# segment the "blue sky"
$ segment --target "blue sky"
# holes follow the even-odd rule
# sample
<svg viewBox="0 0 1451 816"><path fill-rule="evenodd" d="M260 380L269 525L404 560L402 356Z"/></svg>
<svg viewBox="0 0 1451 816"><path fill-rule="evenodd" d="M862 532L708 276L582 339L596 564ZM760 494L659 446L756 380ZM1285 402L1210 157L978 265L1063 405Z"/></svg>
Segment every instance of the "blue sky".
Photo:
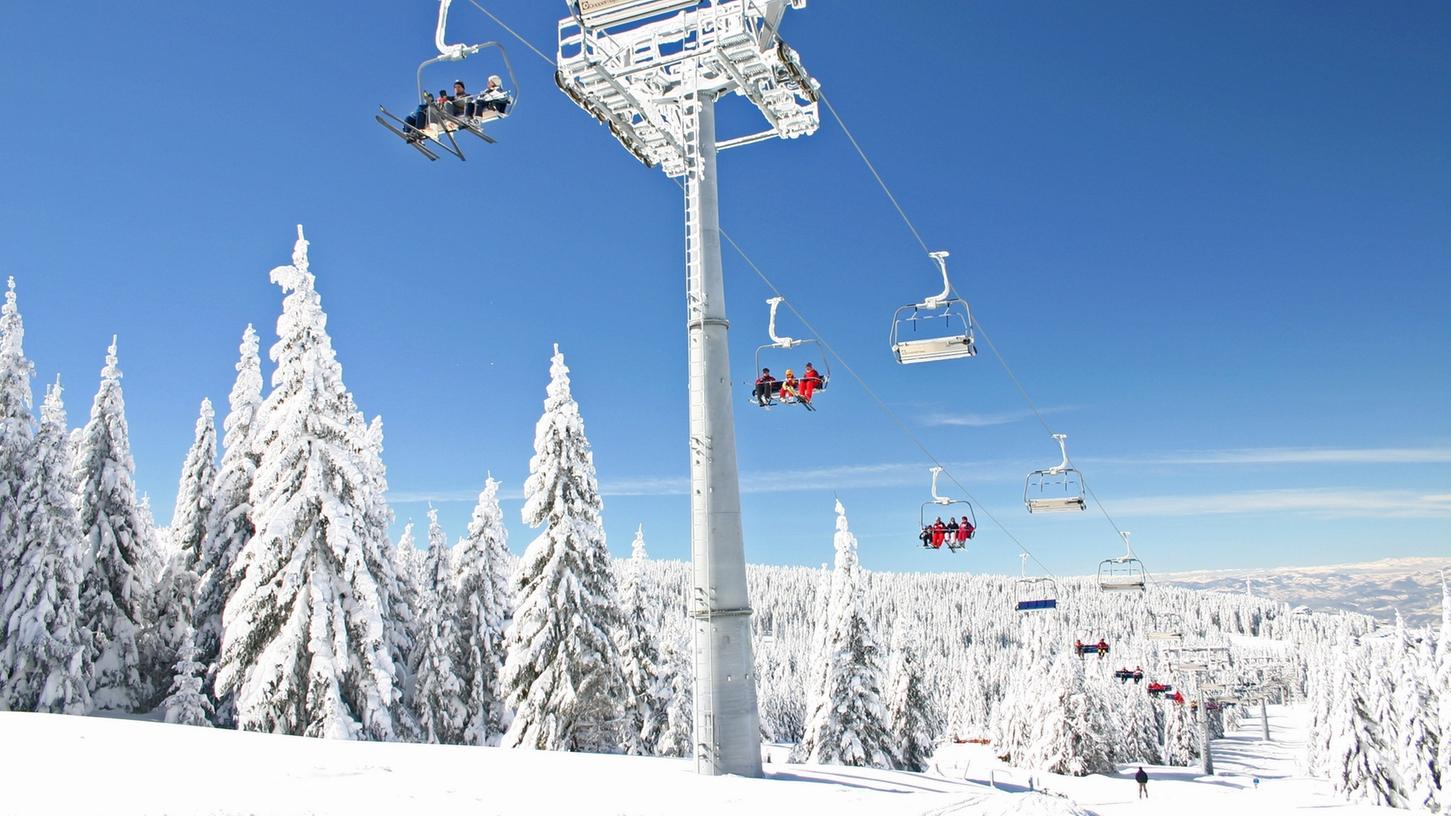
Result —
<svg viewBox="0 0 1451 816"><path fill-rule="evenodd" d="M1324 563L1451 552L1451 319L1451 48L1451 7L1443 2L1115 3L918 2L898 4L816 0L782 27L934 248L950 249L955 282L1121 526L1151 570ZM469 161L426 163L370 121L378 103L409 109L416 65L432 53L432 3L13 3L0 30L0 100L13 117L0 136L0 273L15 275L40 382L62 373L73 423L83 421L110 336L117 333L139 478L165 524L200 397L225 404L241 328L253 321L269 345L281 297L266 273L288 259L295 223L304 223L345 379L366 412L384 416L390 484L400 524L435 503L452 535L459 535L487 470L515 497L525 477L553 341L566 352L599 467L611 546L622 554L640 522L656 557L688 556L681 200L676 186L633 160L553 87L549 67L463 2L452 18L455 39L504 39L521 80L518 114L495 128L497 146L470 145ZM722 154L722 224L993 515L1058 574L1086 573L1120 546L1101 514L1030 518L1020 504L1023 474L1056 461L1056 450L994 358L899 368L885 348L891 310L933 290L932 270L830 118L815 136ZM833 492L845 502L869 568L1016 571L1016 549L992 522L968 554L922 553L913 537L930 463L839 367L818 412L737 408L748 556L753 562L817 564L830 559ZM748 380L754 347L765 340L765 286L727 249L726 268L736 382ZM564 4L495 0L484 4L548 52ZM499 65L467 63L429 76L438 88L460 75L474 88ZM723 111L722 137L746 131L747 121ZM532 536L515 524L514 550Z"/></svg>

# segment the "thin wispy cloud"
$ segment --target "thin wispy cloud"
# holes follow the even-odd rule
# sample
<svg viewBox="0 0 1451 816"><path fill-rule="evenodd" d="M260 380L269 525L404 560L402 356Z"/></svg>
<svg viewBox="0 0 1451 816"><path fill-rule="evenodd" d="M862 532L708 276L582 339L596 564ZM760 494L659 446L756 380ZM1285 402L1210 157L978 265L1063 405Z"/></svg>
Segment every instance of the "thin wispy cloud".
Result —
<svg viewBox="0 0 1451 816"><path fill-rule="evenodd" d="M1390 448L1309 448L1268 447L1210 450L1184 450L1134 457L1095 457L1081 459L1083 463L1150 465L1251 465L1336 464L1438 464L1451 463L1451 447Z"/></svg>
<svg viewBox="0 0 1451 816"><path fill-rule="evenodd" d="M1236 514L1295 513L1328 518L1368 517L1375 518L1451 518L1451 494L1431 494L1407 490L1361 490L1346 488L1320 488L1316 489L1283 489L1176 496L1122 498L1112 501L1111 506L1116 516L1164 516L1183 517Z"/></svg>
<svg viewBox="0 0 1451 816"><path fill-rule="evenodd" d="M1010 411L979 413L970 412L960 413L937 412L928 414L921 419L924 424L931 426L979 428L1010 424L1033 418L1035 414L1027 408ZM1056 406L1040 409L1039 413L1044 415L1074 410L1077 406Z"/></svg>

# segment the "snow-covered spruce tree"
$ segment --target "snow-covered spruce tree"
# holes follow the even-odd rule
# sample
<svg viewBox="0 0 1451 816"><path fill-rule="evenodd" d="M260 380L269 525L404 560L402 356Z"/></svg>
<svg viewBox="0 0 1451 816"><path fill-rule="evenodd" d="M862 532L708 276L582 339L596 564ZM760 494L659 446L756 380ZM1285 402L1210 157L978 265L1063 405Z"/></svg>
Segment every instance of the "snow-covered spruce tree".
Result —
<svg viewBox="0 0 1451 816"><path fill-rule="evenodd" d="M457 547L457 571L458 576L457 611L463 647L460 669L463 686L463 701L469 713L463 741L475 745L495 744L508 725L501 681L504 657L504 632L513 607L508 577L507 533L498 499L499 482L489 476L486 480L468 527L467 535Z"/></svg>
<svg viewBox="0 0 1451 816"><path fill-rule="evenodd" d="M621 707L624 684L615 636L622 622L614 575L601 522L602 502L582 417L570 391L569 370L555 345L543 414L536 426L535 449L524 491L523 521L544 530L524 551L513 584L518 605L506 632L507 654L503 677L507 703L515 715L502 741L503 746L605 752L618 751L621 745Z"/></svg>
<svg viewBox="0 0 1451 816"><path fill-rule="evenodd" d="M88 423L84 426L74 470L83 543L83 575L80 597L83 627L92 636L90 692L96 710L136 711L153 696L143 672L139 644L142 626L151 607L145 572L154 555L147 550L154 545L139 514L134 485L134 465L130 449L115 339L110 345Z"/></svg>
<svg viewBox="0 0 1451 816"><path fill-rule="evenodd" d="M156 618L152 624L153 636L150 640L157 652L144 660L152 673L151 684L161 695L170 687L184 636L195 638L193 623L199 580L200 555L212 504L216 467L215 415L210 401L203 398L194 433L194 441L183 463L169 535L171 552L156 591Z"/></svg>
<svg viewBox="0 0 1451 816"><path fill-rule="evenodd" d="M1438 803L1442 813L1451 813L1451 590L1448 586L1443 571L1442 578L1441 625L1436 647L1433 689L1436 693L1438 718L1439 746L1437 753L1438 779L1439 784Z"/></svg>
<svg viewBox="0 0 1451 816"><path fill-rule="evenodd" d="M1394 760L1379 723L1373 719L1366 686L1366 669L1359 662L1364 656L1357 651L1349 660L1342 651L1340 674L1344 679L1344 689L1334 699L1333 732L1329 748L1331 781L1337 792L1349 799L1394 807L1401 800L1394 771Z"/></svg>
<svg viewBox="0 0 1451 816"><path fill-rule="evenodd" d="M385 538L376 527L375 490L381 466L372 460L379 447L344 384L308 261L307 244L300 226L291 264L273 269L270 278L287 293L278 323L279 339L270 352L276 364L272 391L261 407L254 439L261 458L249 495L256 533L240 555L247 571L224 610L224 634L216 690L221 697L234 693L238 727L248 730L349 739L393 739L402 710L395 666L383 617L392 589L380 578L379 563L392 561Z"/></svg>
<svg viewBox="0 0 1451 816"><path fill-rule="evenodd" d="M423 652L421 627L424 614L424 591L422 586L423 568L423 554L418 551L414 529L414 522L410 519L405 525L396 546L391 553L396 583L399 590L398 606L403 615L397 619L405 658L400 667L399 686L407 710L416 714L418 709L415 693L415 680Z"/></svg>
<svg viewBox="0 0 1451 816"><path fill-rule="evenodd" d="M13 583L19 565L21 540L16 524L21 511L18 502L25 478L25 465L30 458L35 431L33 414L31 382L34 372L33 364L23 355L24 328L17 304L14 278L10 277L4 303L0 310L0 599L4 598L8 587ZM0 624L0 647L5 641L4 626Z"/></svg>
<svg viewBox="0 0 1451 816"><path fill-rule="evenodd" d="M662 652L662 665L664 669L664 678L671 687L666 728L656 749L657 755L675 757L693 757L693 677L688 656L683 650L667 642Z"/></svg>
<svg viewBox="0 0 1451 816"><path fill-rule="evenodd" d="M928 697L917 649L920 635L913 624L901 624L894 631L888 707L891 734L895 744L899 768L916 772L926 771L935 748L933 723L935 719L932 703Z"/></svg>
<svg viewBox="0 0 1451 816"><path fill-rule="evenodd" d="M421 738L428 743L458 744L462 742L469 713L463 702L463 688L458 671L462 661L463 649L456 616L457 605L446 535L439 524L436 509L429 508L429 545L422 562L420 592L419 656L415 681L415 706Z"/></svg>
<svg viewBox="0 0 1451 816"><path fill-rule="evenodd" d="M1055 773L1077 776L1108 772L1113 769L1111 735L1115 732L1105 713L1107 702L1085 678L1082 661L1066 655L1060 655L1032 707L1034 733L1022 758L1014 755L1014 763L1020 767L1036 768Z"/></svg>
<svg viewBox="0 0 1451 816"><path fill-rule="evenodd" d="M1438 725L1432 713L1436 711L1436 700L1430 684L1431 657L1435 654L1423 649L1412 640L1398 611L1396 617L1395 638L1391 645L1394 653L1388 662L1390 671L1397 679L1391 703L1394 716L1396 740L1393 752L1397 765L1397 773L1410 808L1433 811L1437 804L1440 784L1438 762Z"/></svg>
<svg viewBox="0 0 1451 816"><path fill-rule="evenodd" d="M81 533L73 497L75 484L59 380L47 390L32 456L26 464L18 502L19 561L14 580L0 602L0 626L6 633L0 652L0 709L78 714L89 712L90 638L81 627L79 592L81 577Z"/></svg>
<svg viewBox="0 0 1451 816"><path fill-rule="evenodd" d="M212 706L203 690L205 666L198 661L194 630L189 625L183 627L177 652L177 659L173 667L173 678L168 695L162 703L165 721L169 723L210 727L213 714Z"/></svg>
<svg viewBox="0 0 1451 816"><path fill-rule="evenodd" d="M825 650L826 665L823 689L808 720L805 736L793 754L802 762L888 768L896 766L895 745L882 692L884 675L881 652L860 605L860 580L856 538L849 530L844 508L838 500L835 537L836 556Z"/></svg>
<svg viewBox="0 0 1451 816"><path fill-rule="evenodd" d="M240 357L235 367L237 374L229 399L229 412L223 423L224 432L221 464L215 475L212 502L206 519L198 566L199 588L194 614L195 640L198 651L196 660L205 666L204 689L214 708L215 723L228 727L235 726L235 714L231 699L219 700L215 692L215 680L218 669L223 628L222 612L245 571L245 564L238 563L239 552L254 533L249 493L260 455L252 446L252 433L261 403L262 380L258 353L260 340L251 324L245 329L239 349Z"/></svg>
<svg viewBox="0 0 1451 816"><path fill-rule="evenodd" d="M360 460L366 489L363 493L363 511L361 515L361 539L372 543L364 548L364 562L375 577L383 629L383 637L396 672L394 688L399 690L395 709L396 737L405 740L417 740L419 731L405 691L413 686L408 661L414 643L415 615L408 594L417 583L404 584L406 579L396 569L389 532L395 518L386 497L388 487L385 466L382 459L384 435L381 417L375 416L363 431L365 446ZM363 415L357 414L360 424Z"/></svg>
<svg viewBox="0 0 1451 816"><path fill-rule="evenodd" d="M647 554L641 524L632 545L632 556L626 568L626 576L622 597L624 619L619 632L619 647L622 658L626 691L624 700L625 716L624 747L626 753L637 755L654 755L668 726L669 686L662 678L659 652L655 634L656 623L651 599L644 584Z"/></svg>

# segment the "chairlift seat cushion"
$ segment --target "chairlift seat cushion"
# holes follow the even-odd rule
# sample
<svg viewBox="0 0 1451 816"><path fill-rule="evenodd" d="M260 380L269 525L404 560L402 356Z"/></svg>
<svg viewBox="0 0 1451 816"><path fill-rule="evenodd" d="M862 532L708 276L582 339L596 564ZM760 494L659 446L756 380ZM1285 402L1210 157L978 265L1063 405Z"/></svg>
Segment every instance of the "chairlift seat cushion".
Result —
<svg viewBox="0 0 1451 816"><path fill-rule="evenodd" d="M972 337L964 335L955 335L946 337L919 339L901 341L893 345L893 353L901 364L909 364L971 357L977 353Z"/></svg>
<svg viewBox="0 0 1451 816"><path fill-rule="evenodd" d="M1036 600L1026 600L1018 601L1017 606L1017 611L1027 611L1047 609L1055 609L1057 605L1056 599L1040 599Z"/></svg>
<svg viewBox="0 0 1451 816"><path fill-rule="evenodd" d="M1030 498L1026 501L1029 512L1050 512L1081 511L1086 509L1086 504L1082 497L1073 496L1072 497Z"/></svg>

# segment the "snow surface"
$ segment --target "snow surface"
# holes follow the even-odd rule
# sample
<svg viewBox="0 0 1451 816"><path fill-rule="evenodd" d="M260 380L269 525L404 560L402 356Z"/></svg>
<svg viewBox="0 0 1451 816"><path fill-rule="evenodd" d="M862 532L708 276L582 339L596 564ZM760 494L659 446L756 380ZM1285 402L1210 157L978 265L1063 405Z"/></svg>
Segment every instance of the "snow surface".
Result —
<svg viewBox="0 0 1451 816"><path fill-rule="evenodd" d="M949 744L938 753L933 773L917 774L842 767L779 764L788 747L770 747L765 779L696 776L689 760L562 753L475 747L338 741L226 731L121 719L0 712L0 764L7 778L0 814L104 812L112 816L131 814L310 814L348 816L427 814L713 814L932 814L936 816L1061 816L1135 814L1246 816L1307 812L1333 816L1407 812L1337 801L1326 782L1301 776L1297 765L1304 752L1305 708L1271 707L1272 743L1259 741L1259 719L1247 715L1242 728L1215 743L1217 775L1206 779L1194 769L1149 766L1151 799L1137 802L1132 775L1137 766L1122 766L1117 776L1066 777L1033 773L1038 788L1072 798L1024 792L1030 773L1001 765L987 747ZM1258 791L1251 784L1255 774L1263 781ZM1001 791L987 786L994 776Z"/></svg>

